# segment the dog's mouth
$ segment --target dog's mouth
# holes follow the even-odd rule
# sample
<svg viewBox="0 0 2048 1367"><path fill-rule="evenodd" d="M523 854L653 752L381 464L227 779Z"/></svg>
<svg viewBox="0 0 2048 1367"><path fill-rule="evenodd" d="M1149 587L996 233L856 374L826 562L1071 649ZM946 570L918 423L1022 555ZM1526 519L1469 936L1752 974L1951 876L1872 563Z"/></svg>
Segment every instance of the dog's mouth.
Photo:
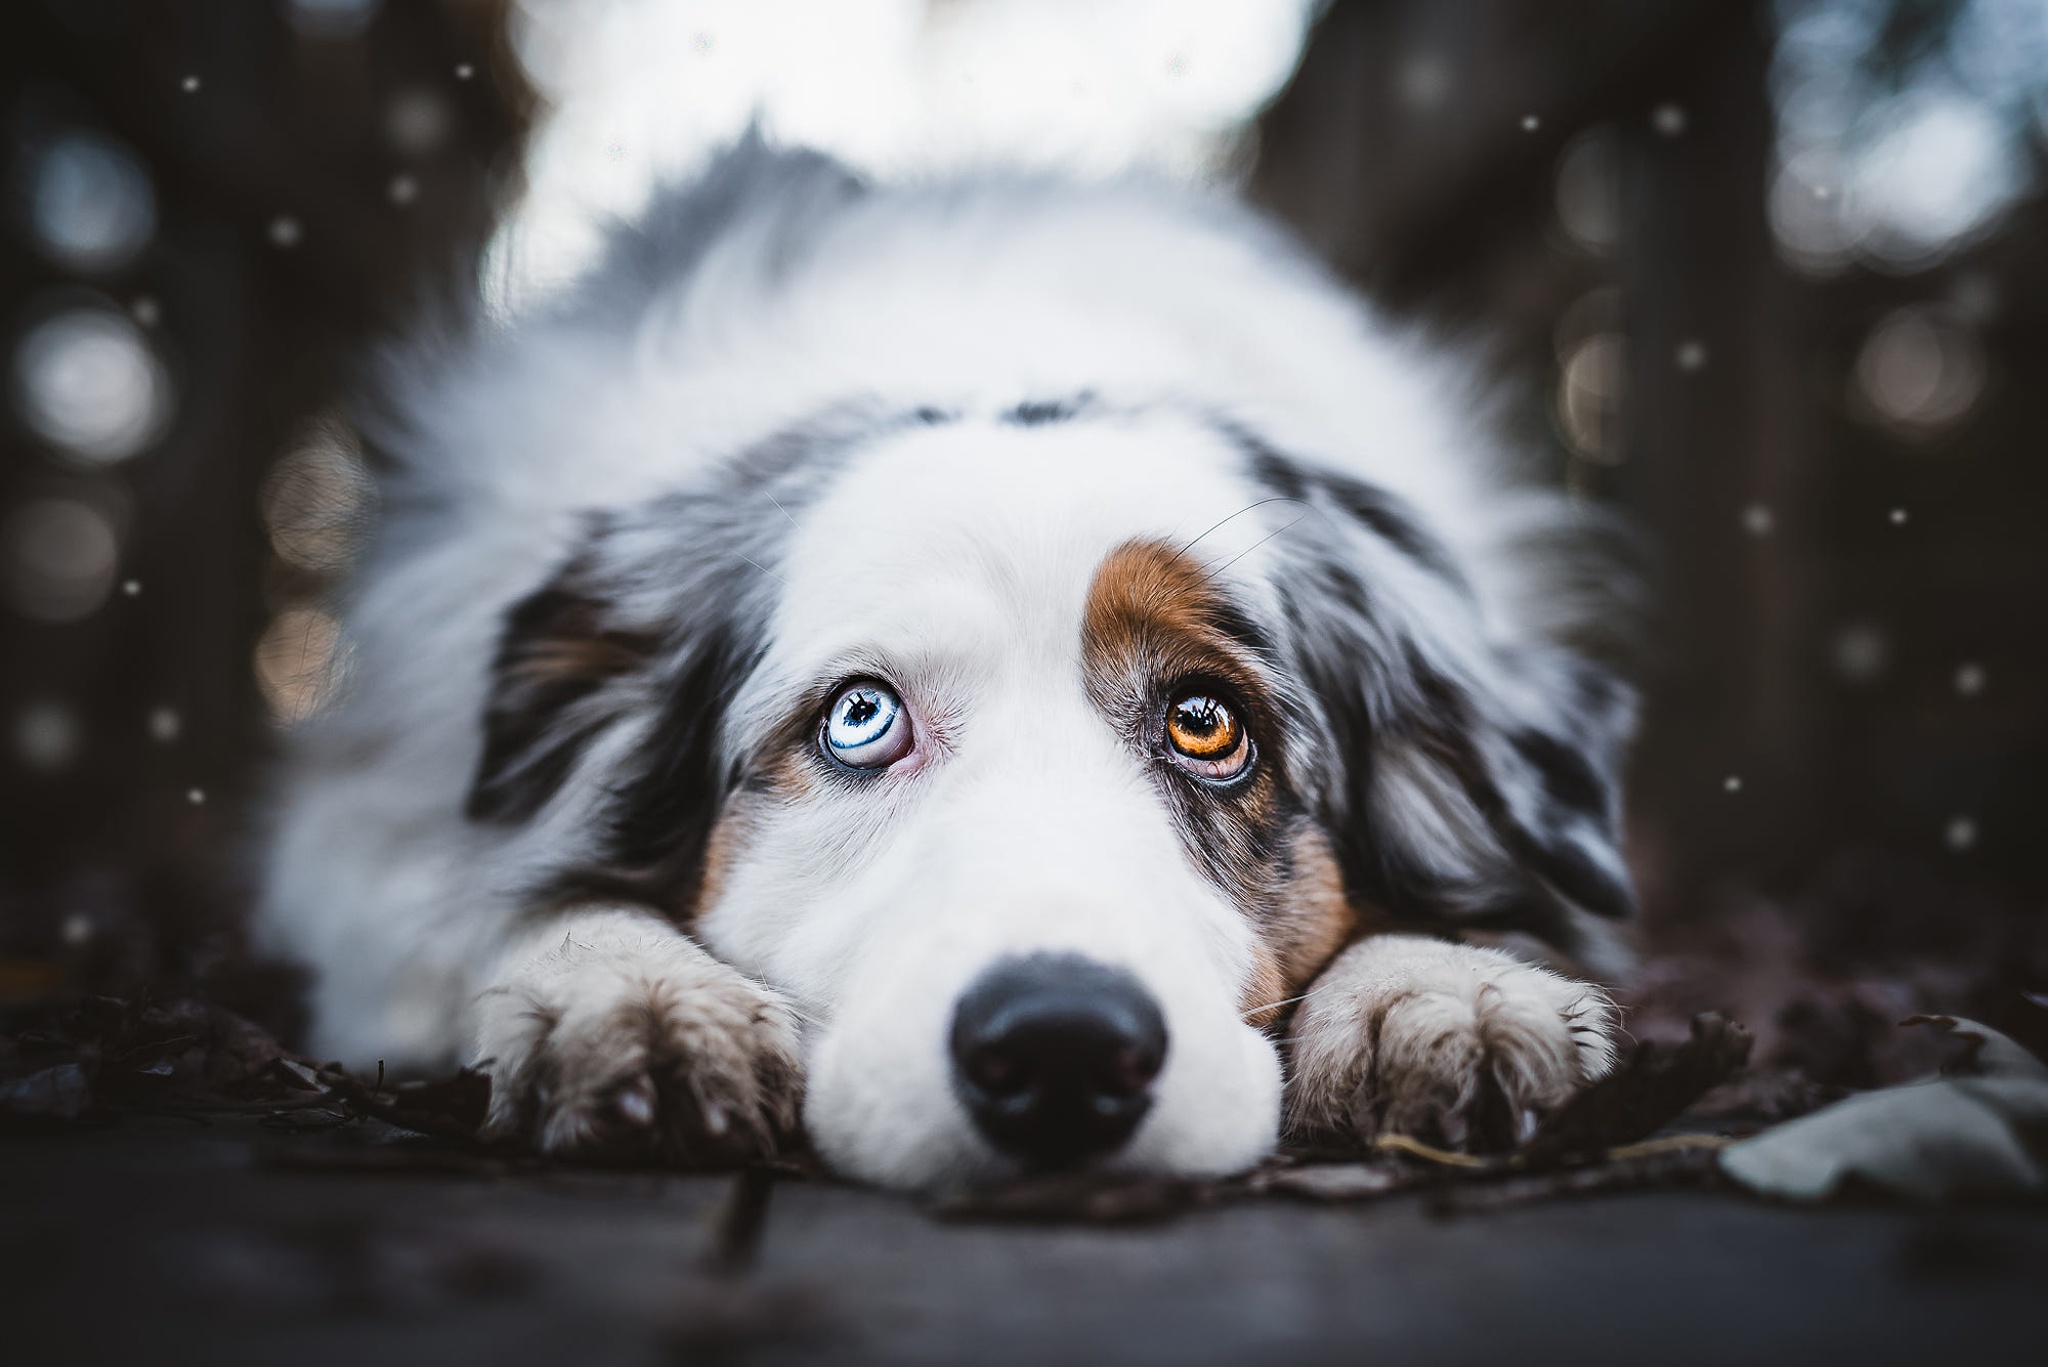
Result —
<svg viewBox="0 0 2048 1367"><path fill-rule="evenodd" d="M956 1005L950 1037L954 1089L984 1139L1032 1173L1070 1169L1113 1154L1127 1143L1151 1108L1153 1084L1164 1064L1169 1036L1158 1004L1131 973L1078 955L1045 953L1001 960L973 982Z"/></svg>

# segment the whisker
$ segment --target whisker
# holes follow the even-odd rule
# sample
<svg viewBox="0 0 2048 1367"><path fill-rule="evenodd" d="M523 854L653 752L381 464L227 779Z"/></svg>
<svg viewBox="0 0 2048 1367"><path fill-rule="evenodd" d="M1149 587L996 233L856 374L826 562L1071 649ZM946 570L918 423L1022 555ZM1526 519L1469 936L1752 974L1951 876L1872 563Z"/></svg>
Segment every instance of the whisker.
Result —
<svg viewBox="0 0 2048 1367"><path fill-rule="evenodd" d="M1208 568L1211 574L1218 574L1258 548L1308 517L1310 512L1305 512L1300 516L1270 533L1222 564Z"/></svg>
<svg viewBox="0 0 2048 1367"><path fill-rule="evenodd" d="M782 504L772 494L764 490L764 494L768 499L794 528L802 529L794 518Z"/></svg>
<svg viewBox="0 0 2048 1367"><path fill-rule="evenodd" d="M1182 554L1186 553L1202 540L1228 523L1245 514L1273 503L1302 501L1286 496L1275 496L1258 501L1231 514L1219 521L1179 548Z"/></svg>
<svg viewBox="0 0 2048 1367"><path fill-rule="evenodd" d="M1247 1018L1254 1014L1307 1000L1308 992L1297 996L1267 1003L1240 1011L1241 1018Z"/></svg>
<svg viewBox="0 0 2048 1367"><path fill-rule="evenodd" d="M736 555L745 562L787 587L787 581L781 576L761 565L743 553L735 551Z"/></svg>

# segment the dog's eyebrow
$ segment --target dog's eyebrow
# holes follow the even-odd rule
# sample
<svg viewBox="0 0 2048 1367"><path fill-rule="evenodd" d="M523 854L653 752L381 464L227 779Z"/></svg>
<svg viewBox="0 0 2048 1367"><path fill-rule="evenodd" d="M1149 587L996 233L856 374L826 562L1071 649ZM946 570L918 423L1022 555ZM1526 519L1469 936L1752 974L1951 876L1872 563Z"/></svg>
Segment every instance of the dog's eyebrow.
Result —
<svg viewBox="0 0 2048 1367"><path fill-rule="evenodd" d="M1247 458L1252 476L1277 499L1296 500L1311 508L1329 505L1432 574L1464 592L1470 593L1469 583L1446 545L1422 524L1401 497L1381 487L1282 452L1257 433L1229 417L1212 414L1205 419L1209 427L1236 447Z"/></svg>

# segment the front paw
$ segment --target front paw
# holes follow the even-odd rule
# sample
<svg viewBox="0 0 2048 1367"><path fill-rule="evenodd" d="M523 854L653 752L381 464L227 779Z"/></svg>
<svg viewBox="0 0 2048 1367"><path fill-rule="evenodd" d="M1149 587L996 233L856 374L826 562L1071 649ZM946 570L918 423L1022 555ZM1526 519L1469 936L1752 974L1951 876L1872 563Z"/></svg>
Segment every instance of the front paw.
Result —
<svg viewBox="0 0 2048 1367"><path fill-rule="evenodd" d="M1354 1135L1368 1143L1390 1133L1459 1149L1503 1149L1527 1140L1548 1114L1613 1067L1617 1012L1603 990L1519 961L1504 952L1412 936L1380 936L1354 945L1335 961L1309 992L1293 1026L1289 1113L1295 1132L1308 1136Z"/></svg>
<svg viewBox="0 0 2048 1367"><path fill-rule="evenodd" d="M572 923L479 1001L478 1063L493 1080L488 1136L529 1142L546 1153L609 1161L660 1161L695 1166L726 1166L771 1153L795 1125L801 1085L796 1014L781 999L667 927L646 918L609 916Z"/></svg>

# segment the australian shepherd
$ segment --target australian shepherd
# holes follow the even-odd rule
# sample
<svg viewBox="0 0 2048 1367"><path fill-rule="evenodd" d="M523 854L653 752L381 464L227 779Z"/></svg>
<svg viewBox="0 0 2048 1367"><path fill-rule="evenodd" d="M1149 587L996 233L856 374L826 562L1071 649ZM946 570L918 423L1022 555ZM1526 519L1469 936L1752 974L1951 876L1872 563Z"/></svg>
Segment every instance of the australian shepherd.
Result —
<svg viewBox="0 0 2048 1367"><path fill-rule="evenodd" d="M1197 1177L1245 1170L1290 1133L1360 1140L1398 1131L1456 1147L1510 1145L1614 1061L1615 1009L1590 979L1618 971L1631 892L1620 852L1618 771L1633 716L1630 691L1563 644L1578 612L1557 547L1575 515L1519 471L1460 369L1370 314L1278 231L1240 207L1153 186L1076 186L1017 177L874 189L828 160L747 142L612 236L602 262L564 296L517 320L449 329L391 361L363 429L382 459L383 520L345 605L348 665L335 702L293 738L268 847L261 925L271 947L314 968L315 1047L356 1066L476 1064L492 1078L491 1131L559 1154L730 1162L801 1133L835 1171L889 1187L931 1191L1072 1165Z"/></svg>

